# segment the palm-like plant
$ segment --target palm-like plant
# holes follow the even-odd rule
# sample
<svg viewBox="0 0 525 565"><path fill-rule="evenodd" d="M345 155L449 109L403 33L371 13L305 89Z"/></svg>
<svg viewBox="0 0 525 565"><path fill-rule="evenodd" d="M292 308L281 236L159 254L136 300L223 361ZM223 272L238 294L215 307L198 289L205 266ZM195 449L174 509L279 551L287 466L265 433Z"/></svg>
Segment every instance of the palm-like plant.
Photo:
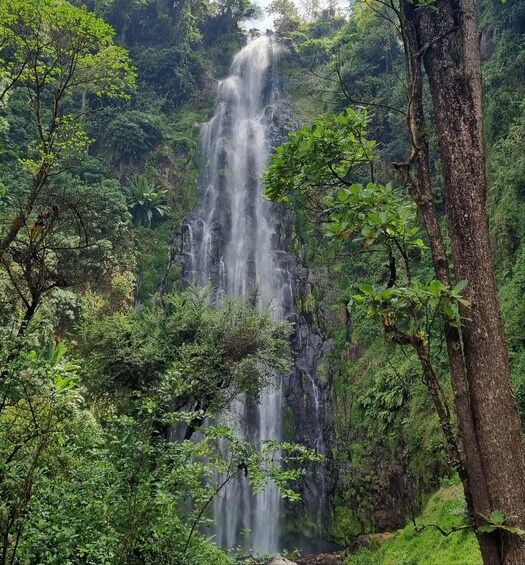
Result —
<svg viewBox="0 0 525 565"><path fill-rule="evenodd" d="M129 180L129 185L126 191L126 195L128 207L135 225L151 228L156 226L166 218L169 212L169 208L166 202L165 195L167 191L160 188L154 181L150 181L145 175L135 174Z"/></svg>

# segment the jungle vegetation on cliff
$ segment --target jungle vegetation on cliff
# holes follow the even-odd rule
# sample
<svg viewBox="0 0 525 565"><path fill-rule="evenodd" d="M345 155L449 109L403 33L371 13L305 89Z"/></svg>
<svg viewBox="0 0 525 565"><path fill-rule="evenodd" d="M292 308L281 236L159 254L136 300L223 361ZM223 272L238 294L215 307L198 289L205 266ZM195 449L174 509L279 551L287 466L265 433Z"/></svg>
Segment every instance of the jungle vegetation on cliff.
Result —
<svg viewBox="0 0 525 565"><path fill-rule="evenodd" d="M2 0L0 8L0 564L128 564L227 565L232 559L206 538L213 520L209 508L217 489L217 469L229 478L246 471L257 489L272 479L287 499L294 502L304 462L319 459L300 445L269 442L261 449L239 440L227 425L202 425L244 394L256 400L271 371L289 370L291 326L255 309L255 297L214 305L208 289L181 289L177 237L182 219L196 203L199 125L212 111L215 80L225 75L232 57L247 39L242 25L260 10L247 0L142 0ZM435 495L427 509L443 530L459 528L443 559L466 550L475 563L522 563L525 504L521 428L525 419L525 233L523 225L525 210L525 7L522 2L466 1L359 3L348 9L329 2L324 8L275 0L269 7L279 39L288 47L278 69L297 126L286 145L277 149L266 179L269 196L293 210L294 223L288 249L308 271L307 284L296 291L296 308L330 347L319 382L326 407L331 479L330 519L321 524L297 510L282 531L322 531L329 544L349 547L360 534L402 528L441 485L462 481L462 493ZM401 548L362 552L355 563L386 562L390 551L414 553L415 533L404 533ZM478 15L481 43L471 21L474 7ZM228 457L218 447L218 440L229 445Z"/></svg>

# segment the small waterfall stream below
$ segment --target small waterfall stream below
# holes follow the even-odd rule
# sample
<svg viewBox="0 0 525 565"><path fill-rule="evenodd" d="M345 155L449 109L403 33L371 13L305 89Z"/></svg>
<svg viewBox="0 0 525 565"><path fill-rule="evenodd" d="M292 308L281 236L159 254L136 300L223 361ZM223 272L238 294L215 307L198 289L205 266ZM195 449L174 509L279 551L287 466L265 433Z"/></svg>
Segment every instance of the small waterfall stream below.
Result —
<svg viewBox="0 0 525 565"><path fill-rule="evenodd" d="M269 36L265 35L251 40L233 59L230 76L219 82L215 115L201 128L201 172L199 184L200 205L184 226L183 250L185 284L211 285L217 295L246 296L256 282L261 307L271 306L275 316L287 316L293 308L291 279L286 260L287 254L280 248L277 221L272 218L271 205L262 196L261 175L267 165L271 148L269 134L274 106L280 98L272 62L282 48ZM261 494L252 494L247 478L241 477L227 484L215 499L216 541L220 547L233 547L241 542L241 531L250 532L244 543L259 552L272 553L279 550L279 522L281 507L279 494L273 483ZM272 385L262 391L259 404L237 402L234 408L241 423L239 431L248 441L259 442L268 439L282 439L283 392L281 375L274 375Z"/></svg>

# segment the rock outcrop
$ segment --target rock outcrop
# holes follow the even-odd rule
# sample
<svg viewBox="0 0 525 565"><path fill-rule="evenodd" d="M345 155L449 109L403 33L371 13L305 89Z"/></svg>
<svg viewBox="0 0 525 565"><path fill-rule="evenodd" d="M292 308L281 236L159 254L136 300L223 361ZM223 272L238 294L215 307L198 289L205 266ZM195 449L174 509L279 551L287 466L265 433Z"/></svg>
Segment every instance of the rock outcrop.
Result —
<svg viewBox="0 0 525 565"><path fill-rule="evenodd" d="M315 555L307 555L301 557L296 560L297 565L344 565L344 560L343 553L339 552L334 553L327 553Z"/></svg>

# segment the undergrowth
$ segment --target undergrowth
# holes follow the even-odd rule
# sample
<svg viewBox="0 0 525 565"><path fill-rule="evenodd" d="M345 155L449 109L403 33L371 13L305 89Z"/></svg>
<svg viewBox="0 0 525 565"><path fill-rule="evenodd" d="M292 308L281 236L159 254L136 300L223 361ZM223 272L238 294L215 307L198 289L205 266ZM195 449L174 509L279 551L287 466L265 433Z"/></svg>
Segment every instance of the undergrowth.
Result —
<svg viewBox="0 0 525 565"><path fill-rule="evenodd" d="M380 537L371 536L371 548L363 549L348 558L347 565L481 565L482 561L478 545L473 531L467 529L454 532L447 536L442 535L435 527L427 527L416 532L414 524L410 524L400 530L384 543L380 543ZM466 506L460 484L441 489L431 496L421 515L416 518L416 524L436 524L445 531L468 523Z"/></svg>

